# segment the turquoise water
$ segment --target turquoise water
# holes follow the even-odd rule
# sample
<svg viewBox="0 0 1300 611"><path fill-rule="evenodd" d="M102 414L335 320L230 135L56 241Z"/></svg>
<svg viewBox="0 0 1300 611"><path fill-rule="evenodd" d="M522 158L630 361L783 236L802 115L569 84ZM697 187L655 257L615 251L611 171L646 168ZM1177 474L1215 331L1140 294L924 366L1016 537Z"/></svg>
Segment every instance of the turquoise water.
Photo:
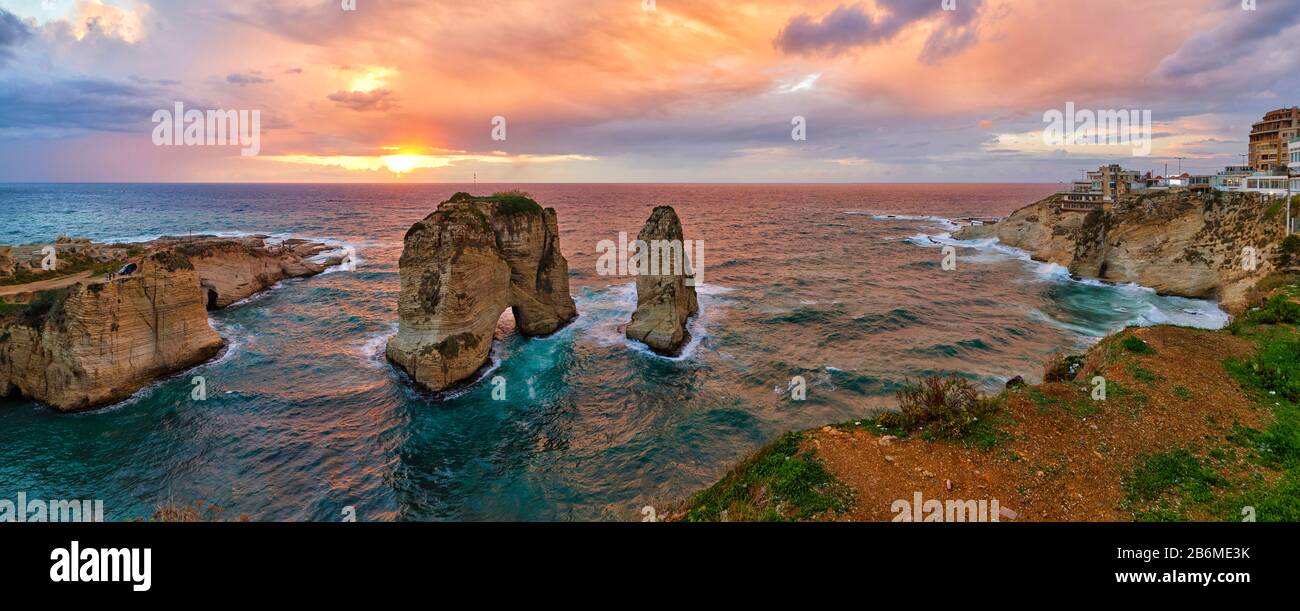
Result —
<svg viewBox="0 0 1300 611"><path fill-rule="evenodd" d="M1036 379L1045 356L1059 349L1081 347L1123 325L1170 321L1212 327L1224 322L1212 303L1157 296L1145 288L1073 281L1064 272L987 241L960 245L957 271L943 271L939 264L950 217L1005 214L1052 192L1052 185L526 185L541 204L556 207L580 318L557 334L536 340L509 334L496 343L492 375L506 379L507 401L493 401L486 381L440 399L419 392L382 359L383 341L394 332L401 235L455 191L492 192L517 185L0 185L0 243L38 243L62 234L121 241L184 233L262 233L332 240L358 249L359 268L290 282L211 317L230 347L219 358L104 410L68 416L16 397L0 401L0 498L103 498L108 519L147 518L160 503L202 500L256 520L336 520L351 505L362 520L629 520L645 505L666 506L717 479L732 463L783 432L858 417L891 403L893 390L908 376L957 372L992 390L1014 374ZM618 331L636 305L631 279L596 275L596 242L639 229L653 207L675 205L689 238L706 240L706 276L693 343L680 358L665 360L624 339ZM792 402L785 390L796 374L808 379L808 401ZM208 379L208 401L190 401L190 375Z"/></svg>

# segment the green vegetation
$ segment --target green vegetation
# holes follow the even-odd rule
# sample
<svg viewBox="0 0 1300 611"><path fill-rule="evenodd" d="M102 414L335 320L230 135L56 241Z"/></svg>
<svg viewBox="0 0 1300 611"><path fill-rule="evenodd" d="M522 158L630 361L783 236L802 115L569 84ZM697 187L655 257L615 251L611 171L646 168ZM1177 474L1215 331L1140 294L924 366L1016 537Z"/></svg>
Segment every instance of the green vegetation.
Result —
<svg viewBox="0 0 1300 611"><path fill-rule="evenodd" d="M54 279L79 274L89 270L93 276L117 271L124 264L120 261L99 262L84 255L71 253L67 254L60 253L58 270L52 271L45 271L39 268L31 269L18 267L12 277L0 279L0 286L13 286Z"/></svg>
<svg viewBox="0 0 1300 611"><path fill-rule="evenodd" d="M933 438L954 439L963 439L975 433L980 419L989 417L1000 408L997 399L984 399L967 379L954 376L944 378L932 377L916 382L909 380L896 393L900 411L882 414L875 420L882 426L909 432L923 430Z"/></svg>
<svg viewBox="0 0 1300 611"><path fill-rule="evenodd" d="M803 433L788 433L735 468L720 481L691 499L684 520L689 521L771 521L804 520L830 516L847 510L852 500L851 490L829 473L812 452L802 449Z"/></svg>
<svg viewBox="0 0 1300 611"><path fill-rule="evenodd" d="M1140 520L1186 520L1190 514L1234 521L1252 513L1258 521L1300 521L1300 336L1295 325L1300 324L1300 309L1285 296L1295 291L1293 286L1233 322L1232 334L1255 342L1257 349L1251 357L1226 359L1224 367L1260 407L1271 412L1274 420L1261 430L1233 422L1226 435L1226 444L1208 448L1202 455L1193 447L1145 457L1124 481L1129 506ZM1181 385L1173 390L1182 400L1192 400L1192 393Z"/></svg>
<svg viewBox="0 0 1300 611"><path fill-rule="evenodd" d="M1202 502L1208 501L1211 497L1210 487L1226 485L1226 481L1216 473L1202 465L1200 459L1185 449L1179 449L1168 452L1152 454L1143 457L1131 475L1125 478L1123 484L1130 502L1147 502L1156 500L1168 490L1175 489L1190 493L1193 499Z"/></svg>
<svg viewBox="0 0 1300 611"><path fill-rule="evenodd" d="M1281 267L1289 267L1293 264L1300 263L1300 259L1296 258L1300 253L1300 235L1293 234L1288 236L1282 241L1280 251L1279 263Z"/></svg>
<svg viewBox="0 0 1300 611"><path fill-rule="evenodd" d="M1229 331L1235 335L1243 335L1250 334L1251 330L1258 325L1300 324L1300 304L1291 300L1287 293L1272 296L1258 308L1254 309L1239 317L1228 327Z"/></svg>
<svg viewBox="0 0 1300 611"><path fill-rule="evenodd" d="M1155 354L1155 350L1144 341L1133 335L1126 335L1121 341L1121 346L1130 353L1142 355L1151 355Z"/></svg>
<svg viewBox="0 0 1300 611"><path fill-rule="evenodd" d="M498 192L488 196L474 196L464 192L459 192L453 195L449 201L454 202L486 202L497 203L497 213L508 216L527 214L540 214L544 209L526 192L519 190L510 191Z"/></svg>
<svg viewBox="0 0 1300 611"><path fill-rule="evenodd" d="M1135 379L1149 385L1161 380L1161 377L1143 366L1139 363L1134 362L1128 364L1127 369L1130 375Z"/></svg>
<svg viewBox="0 0 1300 611"><path fill-rule="evenodd" d="M1085 358L1084 355L1072 355L1064 353L1056 353L1049 357L1044 366L1044 382L1050 383L1072 381L1075 377Z"/></svg>
<svg viewBox="0 0 1300 611"><path fill-rule="evenodd" d="M43 291L36 294L30 303L24 304L18 304L0 303L0 318L11 319L24 326L35 328L41 327L47 320L53 321L56 326L61 326L63 322L63 305L75 287L66 287L61 289Z"/></svg>

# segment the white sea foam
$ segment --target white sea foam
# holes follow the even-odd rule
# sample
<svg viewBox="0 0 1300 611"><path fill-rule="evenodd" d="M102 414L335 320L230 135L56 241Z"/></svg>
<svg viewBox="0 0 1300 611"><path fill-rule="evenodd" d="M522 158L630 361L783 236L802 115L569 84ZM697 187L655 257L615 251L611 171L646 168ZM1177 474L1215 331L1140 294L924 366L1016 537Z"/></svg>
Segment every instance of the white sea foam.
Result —
<svg viewBox="0 0 1300 611"><path fill-rule="evenodd" d="M940 248L947 246L970 249L985 253L978 259L967 257L962 260L986 262L1010 259L1019 260L1032 270L1031 278L1051 282L1067 282L1102 288L1115 292L1127 299L1141 302L1139 313L1127 320L1125 324L1144 326L1159 324L1171 324L1218 330L1228 323L1229 315L1221 309L1215 301L1166 296L1160 296L1154 289L1131 283L1121 284L1109 283L1098 279L1074 277L1067 268L1055 263L1035 261L1028 251L1003 244L995 237L967 240L954 239L950 231L936 234L919 233L907 238L911 244L925 248ZM1101 337L1113 330L1102 330L1060 321L1035 309L1030 316L1046 323L1089 337ZM885 218L902 220L931 221L936 217L909 217L905 215L893 215ZM1113 310L1123 313L1130 313L1116 305ZM957 226L949 221L948 225Z"/></svg>

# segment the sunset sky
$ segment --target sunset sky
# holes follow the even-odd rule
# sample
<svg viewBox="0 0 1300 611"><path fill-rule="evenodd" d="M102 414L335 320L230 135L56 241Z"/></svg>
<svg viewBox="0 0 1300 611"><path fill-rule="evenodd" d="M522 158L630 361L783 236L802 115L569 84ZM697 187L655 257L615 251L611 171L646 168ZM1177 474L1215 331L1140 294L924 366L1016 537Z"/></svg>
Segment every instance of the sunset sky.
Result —
<svg viewBox="0 0 1300 611"><path fill-rule="evenodd" d="M581 182L1054 182L1077 178L1081 169L1107 161L1161 173L1184 156L1183 169L1207 173L1241 161L1251 123L1272 108L1300 104L1300 0L1257 0L1257 10L1243 10L1241 0L955 0L955 11L944 11L939 0L656 0L652 9L640 0L356 0L357 11L345 11L338 0L0 0L0 181L413 182ZM1085 109L1150 109L1154 120L1154 153L1132 158L1129 147L1058 147L1042 143L1043 113L1070 103ZM152 114L181 100L189 108L261 110L261 154L244 157L237 147L158 147L151 142ZM795 115L807 120L807 140L790 138ZM506 141L491 139L496 115L507 119Z"/></svg>

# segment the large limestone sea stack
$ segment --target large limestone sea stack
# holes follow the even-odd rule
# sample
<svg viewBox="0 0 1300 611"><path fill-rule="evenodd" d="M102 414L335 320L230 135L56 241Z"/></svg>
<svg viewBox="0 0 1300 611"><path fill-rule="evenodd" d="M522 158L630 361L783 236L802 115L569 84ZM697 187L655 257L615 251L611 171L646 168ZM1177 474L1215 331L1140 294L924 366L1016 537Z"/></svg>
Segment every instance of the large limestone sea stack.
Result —
<svg viewBox="0 0 1300 611"><path fill-rule="evenodd" d="M554 208L544 209L523 193L504 193L482 198L459 192L407 232L400 264L399 330L387 343L386 357L428 390L441 391L470 378L488 361L496 323L506 308L511 308L520 334L528 336L551 334L578 315L569 290L568 265L560 250L558 226Z"/></svg>
<svg viewBox="0 0 1300 611"><path fill-rule="evenodd" d="M637 236L638 243L648 249L647 257L659 257L659 264L650 270L661 272L655 276L644 272L637 275L637 307L626 330L627 337L644 343L659 354L675 355L689 338L686 326L689 318L698 313L699 307L692 274L686 265L686 255L681 222L671 206L659 206L654 209L650 217Z"/></svg>

